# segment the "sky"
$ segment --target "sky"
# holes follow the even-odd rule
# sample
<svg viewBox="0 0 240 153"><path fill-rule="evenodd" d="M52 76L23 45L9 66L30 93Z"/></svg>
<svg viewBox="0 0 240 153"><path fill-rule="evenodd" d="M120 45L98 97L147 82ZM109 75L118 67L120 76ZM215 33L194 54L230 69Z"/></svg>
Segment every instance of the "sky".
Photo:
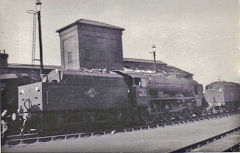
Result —
<svg viewBox="0 0 240 153"><path fill-rule="evenodd" d="M240 50L239 39L240 35L239 30L239 0L41 0L42 4L41 14L42 16L42 28L43 50L44 64L49 65L60 65L60 42L57 30L81 18L103 22L125 28L123 35L123 54L124 58L154 59L150 53L152 44L157 46L156 59L194 74L194 79L205 85L218 79L240 83ZM33 15L27 13L27 10L35 10L35 0L0 0L0 50L5 49L9 56L9 63L13 63L32 64L32 41ZM36 52L39 52L37 45Z"/></svg>

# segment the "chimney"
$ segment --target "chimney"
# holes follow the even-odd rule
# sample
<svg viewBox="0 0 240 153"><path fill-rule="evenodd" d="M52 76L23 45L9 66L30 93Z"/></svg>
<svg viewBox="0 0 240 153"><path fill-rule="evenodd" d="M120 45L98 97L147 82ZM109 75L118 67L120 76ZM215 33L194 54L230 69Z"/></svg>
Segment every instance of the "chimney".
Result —
<svg viewBox="0 0 240 153"><path fill-rule="evenodd" d="M8 54L5 53L5 48L2 52L0 49L0 68L8 67Z"/></svg>

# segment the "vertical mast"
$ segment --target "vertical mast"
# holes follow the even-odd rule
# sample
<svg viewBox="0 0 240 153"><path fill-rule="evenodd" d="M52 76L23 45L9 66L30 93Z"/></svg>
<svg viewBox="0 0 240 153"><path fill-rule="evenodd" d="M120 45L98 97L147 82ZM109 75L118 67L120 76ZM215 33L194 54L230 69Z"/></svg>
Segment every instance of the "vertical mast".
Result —
<svg viewBox="0 0 240 153"><path fill-rule="evenodd" d="M154 60L154 69L155 73L157 73L156 62L156 45L153 44L152 49L153 56Z"/></svg>
<svg viewBox="0 0 240 153"><path fill-rule="evenodd" d="M43 74L43 52L42 41L41 26L41 6L42 2L41 4L40 0L37 0L36 5L36 9L38 17L38 26L39 30L38 28L39 34L39 44L40 58L40 75Z"/></svg>

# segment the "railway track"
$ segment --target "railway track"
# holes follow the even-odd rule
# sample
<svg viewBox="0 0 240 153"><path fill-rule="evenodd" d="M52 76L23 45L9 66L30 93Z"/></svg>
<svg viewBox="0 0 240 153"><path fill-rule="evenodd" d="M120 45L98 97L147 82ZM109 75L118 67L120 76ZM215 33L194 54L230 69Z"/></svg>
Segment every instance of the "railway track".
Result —
<svg viewBox="0 0 240 153"><path fill-rule="evenodd" d="M240 143L239 143L235 145L228 148L229 149L224 150L224 152L239 152L240 150Z"/></svg>
<svg viewBox="0 0 240 153"><path fill-rule="evenodd" d="M72 139L83 138L93 136L98 136L108 134L112 134L130 132L134 131L151 129L158 128L163 128L168 126L172 126L197 122L207 120L215 119L219 118L228 117L240 114L240 112L229 112L231 113L211 114L200 117L197 117L197 116L182 120L178 120L174 119L170 122L163 121L159 121L159 122L146 125L137 125L125 127L118 127L107 129L103 129L95 131L91 131L78 133L73 133L54 135L40 135L36 133L32 134L18 135L12 135L7 137L6 141L2 142L2 145L7 145L12 146L22 144L29 144L39 142L46 142L64 140L68 139Z"/></svg>
<svg viewBox="0 0 240 153"><path fill-rule="evenodd" d="M226 136L235 132L239 132L240 131L240 127L233 129L217 135L204 140L198 142L182 148L172 151L171 153L178 152L187 152L194 151L195 153L195 150L193 150L204 146L210 144L208 143L212 143L220 139L222 139ZM240 151L239 145L240 143L237 144L233 146L230 146L230 147L224 150L222 150L222 151L226 152L225 151L229 152L230 151Z"/></svg>

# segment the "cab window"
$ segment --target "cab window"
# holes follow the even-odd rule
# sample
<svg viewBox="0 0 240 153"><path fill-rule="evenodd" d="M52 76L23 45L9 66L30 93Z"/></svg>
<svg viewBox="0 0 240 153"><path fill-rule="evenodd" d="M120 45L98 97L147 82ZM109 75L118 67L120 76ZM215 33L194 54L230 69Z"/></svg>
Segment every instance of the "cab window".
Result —
<svg viewBox="0 0 240 153"><path fill-rule="evenodd" d="M134 84L137 86L146 87L147 85L146 79L142 78L134 78Z"/></svg>
<svg viewBox="0 0 240 153"><path fill-rule="evenodd" d="M195 95L198 95L198 86L196 85L195 84L194 89Z"/></svg>
<svg viewBox="0 0 240 153"><path fill-rule="evenodd" d="M139 78L134 78L134 83L136 86L141 85L141 79Z"/></svg>
<svg viewBox="0 0 240 153"><path fill-rule="evenodd" d="M141 79L142 85L142 87L146 87L147 85L146 79L141 78L143 79Z"/></svg>

